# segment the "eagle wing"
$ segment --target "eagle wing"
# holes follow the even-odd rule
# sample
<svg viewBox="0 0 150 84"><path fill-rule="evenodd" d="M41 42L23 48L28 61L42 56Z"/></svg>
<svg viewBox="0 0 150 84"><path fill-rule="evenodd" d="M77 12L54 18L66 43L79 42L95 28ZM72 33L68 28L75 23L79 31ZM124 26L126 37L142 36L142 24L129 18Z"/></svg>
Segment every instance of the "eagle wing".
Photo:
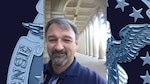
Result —
<svg viewBox="0 0 150 84"><path fill-rule="evenodd" d="M138 24L134 25L136 24L132 24L128 25L121 29L119 33L121 40L115 40L113 37L108 39L107 48L107 61L108 77L108 84L119 84L119 81L121 81L119 78L119 76L121 76L119 72L120 70L121 69L117 67L118 63L124 63L129 62L135 59L138 55L140 50L146 46L146 45L150 45L150 25L146 24L142 24L136 25Z"/></svg>
<svg viewBox="0 0 150 84"><path fill-rule="evenodd" d="M121 30L119 34L121 39L121 43L119 49L121 51L118 57L117 58L118 62L120 63L125 62L129 62L136 58L138 56L139 52L142 49L140 48L144 48L146 45L150 45L150 25L146 24L138 24L140 25L130 24L132 25L128 25Z"/></svg>

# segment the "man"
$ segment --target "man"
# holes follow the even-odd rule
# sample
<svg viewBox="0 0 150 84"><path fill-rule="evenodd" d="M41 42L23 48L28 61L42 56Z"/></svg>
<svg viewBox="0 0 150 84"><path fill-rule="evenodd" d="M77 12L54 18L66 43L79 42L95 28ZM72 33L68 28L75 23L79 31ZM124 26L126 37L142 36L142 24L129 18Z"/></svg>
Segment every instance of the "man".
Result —
<svg viewBox="0 0 150 84"><path fill-rule="evenodd" d="M48 22L45 28L45 39L46 37L48 55L50 56L50 60L48 64L44 65L44 78L45 76L44 84L106 84L105 80L99 76L96 72L92 71L89 69L81 65L77 62L75 56L74 58L75 53L78 48L78 31L76 26L70 21L66 19L62 18L54 18Z"/></svg>

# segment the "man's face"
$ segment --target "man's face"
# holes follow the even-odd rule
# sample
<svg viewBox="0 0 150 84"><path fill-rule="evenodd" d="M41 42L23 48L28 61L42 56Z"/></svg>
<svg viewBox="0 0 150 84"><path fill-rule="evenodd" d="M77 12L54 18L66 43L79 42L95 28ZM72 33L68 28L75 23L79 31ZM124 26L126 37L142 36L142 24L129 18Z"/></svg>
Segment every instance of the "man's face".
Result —
<svg viewBox="0 0 150 84"><path fill-rule="evenodd" d="M52 60L52 63L57 66L61 66L65 65L65 64L70 62L74 57L74 55L77 49L78 45L76 40L75 39L75 35L74 31L70 28L69 29L65 29L61 28L62 27L56 24L52 24L48 30L47 33L46 37L47 45L47 50L51 60Z"/></svg>

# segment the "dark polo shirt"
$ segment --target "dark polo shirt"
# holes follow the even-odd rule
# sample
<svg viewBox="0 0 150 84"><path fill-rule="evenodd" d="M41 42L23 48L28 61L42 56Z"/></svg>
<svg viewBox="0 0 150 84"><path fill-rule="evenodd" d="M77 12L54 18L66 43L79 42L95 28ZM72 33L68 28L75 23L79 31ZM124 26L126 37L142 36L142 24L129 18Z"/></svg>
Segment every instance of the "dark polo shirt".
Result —
<svg viewBox="0 0 150 84"><path fill-rule="evenodd" d="M106 84L106 81L99 75L95 72L83 66L76 61L76 58L74 58L74 60L72 64L68 67L68 69L60 74L56 75L60 78L59 79L60 84ZM48 84L49 81L52 76L54 75L51 64L51 61L49 61L49 63L44 65L44 73L45 79L44 84ZM49 65L51 66L48 66Z"/></svg>

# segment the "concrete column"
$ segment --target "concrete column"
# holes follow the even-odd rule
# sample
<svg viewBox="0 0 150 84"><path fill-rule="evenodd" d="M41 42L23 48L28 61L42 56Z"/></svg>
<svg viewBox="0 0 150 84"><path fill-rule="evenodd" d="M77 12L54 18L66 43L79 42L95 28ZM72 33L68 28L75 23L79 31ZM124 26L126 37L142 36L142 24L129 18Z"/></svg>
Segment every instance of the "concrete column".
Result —
<svg viewBox="0 0 150 84"><path fill-rule="evenodd" d="M99 52L99 37L100 39L99 34L100 33L99 30L98 20L96 16L94 19L94 25L93 23L94 27L93 29L95 30L93 30L94 34L94 41L93 39L94 43L93 42L94 50L94 57L97 57L98 59L99 54L98 50Z"/></svg>
<svg viewBox="0 0 150 84"><path fill-rule="evenodd" d="M81 42L80 40L81 44L80 48L81 46L81 53L84 54L84 47L83 42L84 44L83 39L83 31L81 34Z"/></svg>
<svg viewBox="0 0 150 84"><path fill-rule="evenodd" d="M80 35L79 33L78 43L78 47L79 45L77 52L81 53L79 52L81 52L80 45Z"/></svg>
<svg viewBox="0 0 150 84"><path fill-rule="evenodd" d="M89 35L88 30L89 30L87 26L86 29L86 54L89 55Z"/></svg>
<svg viewBox="0 0 150 84"><path fill-rule="evenodd" d="M81 41L80 43L81 39L81 34L79 34L78 44L79 48L78 46L78 52L81 53Z"/></svg>
<svg viewBox="0 0 150 84"><path fill-rule="evenodd" d="M108 37L107 31L108 33L107 28L107 27L106 23L102 22L101 21L102 17L101 16L102 13L101 12L98 16L99 23L100 35L99 33L100 38L99 36L100 40L99 45L100 43L99 48L99 59L106 59L106 53L107 39L108 38L107 35ZM102 26L102 24L103 24L103 25Z"/></svg>
<svg viewBox="0 0 150 84"><path fill-rule="evenodd" d="M64 9L66 5L69 1L70 0L51 0L51 18L60 17L64 17Z"/></svg>
<svg viewBox="0 0 150 84"><path fill-rule="evenodd" d="M50 7L51 1L49 0L44 0L44 26L45 26L45 24L49 21L51 16L50 15L51 5ZM47 53L47 46L46 48L47 45L44 37L44 48L43 62L46 63L48 62L50 58L49 57ZM44 36L45 36L45 30L44 32ZM46 27L44 27L42 27L44 28ZM50 11L47 11L48 10Z"/></svg>
<svg viewBox="0 0 150 84"><path fill-rule="evenodd" d="M83 53L84 51L84 47L83 42L84 44L83 39L83 32L82 32L79 37L79 50L80 52L79 53L85 54Z"/></svg>
<svg viewBox="0 0 150 84"><path fill-rule="evenodd" d="M89 40L90 44L89 42L90 46L89 49L90 47L90 56L93 56L93 28L91 23L89 26L89 33L90 37L89 35Z"/></svg>
<svg viewBox="0 0 150 84"><path fill-rule="evenodd" d="M95 24L95 20L94 22L95 18L93 21L93 57L97 57L98 55L98 36L97 31L98 33L97 29L97 26Z"/></svg>
<svg viewBox="0 0 150 84"><path fill-rule="evenodd" d="M91 45L90 47L91 43L91 39L90 41L91 37L90 30L90 26L89 25L87 26L88 32L87 30L88 35L87 39L88 38L87 40L88 42L87 46L88 44L88 54L90 57L91 53Z"/></svg>
<svg viewBox="0 0 150 84"><path fill-rule="evenodd" d="M84 48L84 53L86 56L86 32L84 28L83 35L83 40L84 44L83 42Z"/></svg>
<svg viewBox="0 0 150 84"><path fill-rule="evenodd" d="M62 17L64 17L64 12L60 11L61 12L56 11L52 11L51 14L51 18Z"/></svg>

